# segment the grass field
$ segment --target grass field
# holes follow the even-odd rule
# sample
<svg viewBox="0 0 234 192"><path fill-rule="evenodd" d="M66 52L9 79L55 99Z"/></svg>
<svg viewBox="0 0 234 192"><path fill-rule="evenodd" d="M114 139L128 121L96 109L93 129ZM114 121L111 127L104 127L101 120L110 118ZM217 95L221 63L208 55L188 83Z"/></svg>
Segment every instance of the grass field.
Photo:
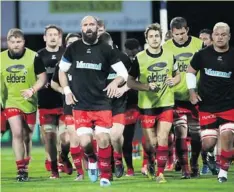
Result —
<svg viewBox="0 0 234 192"><path fill-rule="evenodd" d="M136 176L130 178L125 176L119 179L114 178L114 180L111 187L106 188L102 188L99 186L99 182L95 183L90 183L87 176L84 181L80 182L75 182L74 179L76 175L74 174L70 176L63 173L61 174L61 178L56 180L49 180L49 173L45 171L44 166L44 157L45 157L43 148L33 148L32 159L31 163L29 167L30 173L30 181L23 183L17 183L15 179L16 173L16 168L13 153L11 148L2 148L1 155L1 191L4 192L70 192L87 192L85 191L102 192L147 192L151 191L162 192L234 192L234 170L233 166L232 166L227 183L218 183L216 177L211 175L202 176L197 179L184 180L180 180L180 173L172 172L166 172L165 175L169 183L162 184L158 184L154 181L151 181L147 178L140 174L140 170L141 160L134 160Z"/></svg>

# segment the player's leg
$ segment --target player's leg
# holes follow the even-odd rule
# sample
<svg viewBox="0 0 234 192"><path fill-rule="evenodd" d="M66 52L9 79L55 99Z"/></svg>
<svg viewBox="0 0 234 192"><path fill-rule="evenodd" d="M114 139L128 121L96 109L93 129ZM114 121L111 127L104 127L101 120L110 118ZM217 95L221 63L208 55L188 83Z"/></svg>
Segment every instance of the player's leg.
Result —
<svg viewBox="0 0 234 192"><path fill-rule="evenodd" d="M46 151L48 151L49 158L51 161L51 177L49 178L54 179L59 178L58 166L57 162L57 131L58 119L58 115L53 114L52 115L50 110L42 109L40 109L39 112L40 125L42 126L42 129L44 129L45 135L45 143Z"/></svg>
<svg viewBox="0 0 234 192"><path fill-rule="evenodd" d="M74 119L72 115L66 115L65 118L65 123L67 127L68 132L70 140L70 151L73 161L74 164L76 168L77 174L75 181L80 181L84 179L84 172L82 166L83 151L79 144L79 138L76 132L74 123Z"/></svg>
<svg viewBox="0 0 234 192"><path fill-rule="evenodd" d="M174 168L174 160L175 156L174 151L175 153L174 147L175 141L174 143L175 136L172 130L174 129L172 127L168 137L168 157L167 164L165 170L166 171L172 171Z"/></svg>
<svg viewBox="0 0 234 192"><path fill-rule="evenodd" d="M25 165L26 175L28 178L28 167L31 159L32 141L32 137L36 122L36 112L34 113L28 114L24 114L24 119L25 119L24 123L24 127L23 132L24 138L25 156Z"/></svg>
<svg viewBox="0 0 234 192"><path fill-rule="evenodd" d="M188 155L187 140L186 142L188 129L187 122L187 115L183 114L178 114L175 112L177 114L174 114L174 123L176 142L175 140L176 151L177 157L182 169L182 179L189 179L190 177L188 162Z"/></svg>
<svg viewBox="0 0 234 192"><path fill-rule="evenodd" d="M59 118L59 129L58 134L60 141L61 151L59 155L59 160L60 158L63 165L63 169L65 173L66 172L69 175L71 175L73 171L73 168L68 156L70 149L70 139L69 135L65 122L65 115L61 115Z"/></svg>
<svg viewBox="0 0 234 192"><path fill-rule="evenodd" d="M134 137L135 128L139 115L139 111L134 108L130 109L125 112L125 123L126 123L123 135L124 135L123 151L123 155L127 166L127 171L126 176L133 176L134 174L133 162L132 159L133 145L132 145Z"/></svg>
<svg viewBox="0 0 234 192"><path fill-rule="evenodd" d="M166 181L163 175L167 160L168 156L168 151L169 153L168 146L168 137L172 126L173 118L173 110L167 110L163 112L158 116L157 128L156 126L157 143L156 152L157 168L156 177L157 175L156 181L159 183L165 183Z"/></svg>
<svg viewBox="0 0 234 192"><path fill-rule="evenodd" d="M25 176L26 178L26 170L25 155L24 140L23 135L24 123L23 116L22 112L18 109L14 108L6 108L5 111L6 118L8 121L9 122L12 134L12 145L15 156L17 169L18 173L17 174L17 181L26 181Z"/></svg>
<svg viewBox="0 0 234 192"><path fill-rule="evenodd" d="M92 130L93 124L92 125L93 118L91 112L87 111L77 110L73 110L73 115L75 123L75 127L77 134L78 135L81 149L79 148L74 149L74 153L79 157L77 158L81 158L83 151L88 160L88 175L91 182L96 182L98 178L98 173L97 158L95 152L93 148L92 139L93 141L93 128Z"/></svg>
<svg viewBox="0 0 234 192"><path fill-rule="evenodd" d="M111 160L111 150L110 133L110 129L112 126L112 112L108 110L104 110L106 111L97 111L92 114L95 116L95 135L98 147L98 165L100 172L100 186L107 186L111 185L110 180L112 179Z"/></svg>
<svg viewBox="0 0 234 192"><path fill-rule="evenodd" d="M141 115L141 122L144 138L145 136L145 142L144 149L147 155L148 155L147 174L150 179L154 178L155 176L155 150L157 142L157 139L155 127L155 116L143 115Z"/></svg>
<svg viewBox="0 0 234 192"><path fill-rule="evenodd" d="M218 176L218 181L222 183L227 181L227 176L228 170L230 166L231 162L233 158L233 153L234 131L234 109L228 111L222 112L216 115L223 119L219 121L221 122L220 129L220 130L221 150L220 169Z"/></svg>
<svg viewBox="0 0 234 192"><path fill-rule="evenodd" d="M124 114L118 114L112 117L113 125L111 129L110 128L110 133L111 143L113 148L113 152L115 168L115 176L118 178L122 177L122 176L124 172L124 168L122 160L122 156L123 138L123 133L125 125L125 118Z"/></svg>
<svg viewBox="0 0 234 192"><path fill-rule="evenodd" d="M2 108L1 106L1 136L5 133L7 129L6 126L6 117L3 109Z"/></svg>
<svg viewBox="0 0 234 192"><path fill-rule="evenodd" d="M143 158L142 163L141 172L142 174L147 176L147 168L149 156L148 155L146 152L147 148L146 150L146 140L144 136L144 134L141 139L142 143L142 154Z"/></svg>
<svg viewBox="0 0 234 192"><path fill-rule="evenodd" d="M189 131L191 138L191 156L190 160L191 172L191 177L198 177L200 173L199 174L199 169L198 160L201 150L201 142L200 127L199 123L198 118L193 118L190 116L188 116Z"/></svg>

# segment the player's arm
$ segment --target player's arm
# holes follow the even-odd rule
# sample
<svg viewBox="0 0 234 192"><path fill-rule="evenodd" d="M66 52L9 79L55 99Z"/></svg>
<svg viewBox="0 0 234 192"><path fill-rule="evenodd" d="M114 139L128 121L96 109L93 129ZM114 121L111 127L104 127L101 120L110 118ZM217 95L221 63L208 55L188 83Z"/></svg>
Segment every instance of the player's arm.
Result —
<svg viewBox="0 0 234 192"><path fill-rule="evenodd" d="M56 65L55 71L52 78L51 83L51 88L58 92L62 94L64 94L63 88L60 86L59 81L59 67L60 66Z"/></svg>
<svg viewBox="0 0 234 192"><path fill-rule="evenodd" d="M196 104L200 101L202 101L202 100L199 95L198 95L196 91L197 85L196 75L198 70L200 69L201 61L200 55L199 52L197 54L196 52L191 61L190 65L188 67L186 75L186 81L187 87L189 91L190 97L190 101L192 104Z"/></svg>
<svg viewBox="0 0 234 192"><path fill-rule="evenodd" d="M127 86L131 89L142 91L149 91L150 89L150 87L148 83L142 83L138 81L137 80L138 76L139 78L140 73L139 64L136 56L133 61L133 63L131 69L130 69L128 78L127 82Z"/></svg>
<svg viewBox="0 0 234 192"><path fill-rule="evenodd" d="M34 61L34 72L37 78L37 80L34 85L30 88L29 89L21 90L22 93L20 94L26 99L27 99L31 97L38 91L43 87L44 87L47 82L47 78L46 71L44 64L40 56L38 55L36 55Z"/></svg>
<svg viewBox="0 0 234 192"><path fill-rule="evenodd" d="M173 66L173 72L172 77L168 77L166 80L166 84L167 84L171 87L175 86L176 85L180 82L181 78L180 73L178 69L178 65L174 57Z"/></svg>
<svg viewBox="0 0 234 192"><path fill-rule="evenodd" d="M74 102L78 102L77 101L70 88L68 82L67 73L71 67L72 65L72 58L70 49L71 47L70 45L65 52L59 64L59 82L62 88L65 95L66 104L68 105L72 105L76 103Z"/></svg>
<svg viewBox="0 0 234 192"><path fill-rule="evenodd" d="M116 53L113 49L109 49L106 55L107 56L107 60L111 65L112 69L117 73L117 77L110 83L108 85L103 91L107 91L107 96L111 98L115 97L117 90L119 86L123 85L123 83L127 81L128 75L127 69L126 68L122 61L121 62L118 54L116 54Z"/></svg>

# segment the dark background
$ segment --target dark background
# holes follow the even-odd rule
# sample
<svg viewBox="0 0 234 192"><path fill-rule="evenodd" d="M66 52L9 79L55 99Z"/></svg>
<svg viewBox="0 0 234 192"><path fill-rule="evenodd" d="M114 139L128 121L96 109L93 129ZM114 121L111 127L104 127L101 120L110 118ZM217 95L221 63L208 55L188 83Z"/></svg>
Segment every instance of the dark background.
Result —
<svg viewBox="0 0 234 192"><path fill-rule="evenodd" d="M170 1L167 2L168 18L168 24L170 23L171 19L177 16L181 16L187 19L188 25L190 29L189 35L198 36L201 29L206 28L212 29L214 25L218 22L224 22L228 23L231 29L231 34L234 34L234 2L221 1L219 2L210 2L192 1L184 2L186 1L175 2ZM26 46L34 50L38 50L45 46L42 35L38 34L39 35L26 35ZM159 19L160 2L155 0L152 4L152 22L159 22L160 18ZM143 46L145 42L143 30L142 32L127 32L127 38L135 38L139 40L142 46ZM110 32L115 43L120 47L121 37L120 32ZM234 38L231 37L230 45L234 46ZM19 17L17 17L17 25L19 22ZM79 26L76 27L79 29ZM17 4L18 7L18 1Z"/></svg>

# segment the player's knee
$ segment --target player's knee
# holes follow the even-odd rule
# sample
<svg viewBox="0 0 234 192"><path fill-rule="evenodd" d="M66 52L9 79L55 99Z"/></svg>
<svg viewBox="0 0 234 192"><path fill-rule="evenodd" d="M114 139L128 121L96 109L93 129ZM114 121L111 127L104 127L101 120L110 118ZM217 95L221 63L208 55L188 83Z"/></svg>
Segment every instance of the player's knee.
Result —
<svg viewBox="0 0 234 192"><path fill-rule="evenodd" d="M95 132L97 143L99 147L104 148L108 147L108 146L110 143L110 129L105 128L98 126L95 127Z"/></svg>
<svg viewBox="0 0 234 192"><path fill-rule="evenodd" d="M161 135L157 135L157 143L160 145L168 145L168 134L159 134Z"/></svg>
<svg viewBox="0 0 234 192"><path fill-rule="evenodd" d="M213 150L217 142L217 139L213 138L204 138L202 141L202 150L206 152L214 151Z"/></svg>
<svg viewBox="0 0 234 192"><path fill-rule="evenodd" d="M111 141L116 142L120 140L123 136L123 129L121 130L122 129L118 129L118 127L113 127L112 129L111 127L110 133Z"/></svg>

